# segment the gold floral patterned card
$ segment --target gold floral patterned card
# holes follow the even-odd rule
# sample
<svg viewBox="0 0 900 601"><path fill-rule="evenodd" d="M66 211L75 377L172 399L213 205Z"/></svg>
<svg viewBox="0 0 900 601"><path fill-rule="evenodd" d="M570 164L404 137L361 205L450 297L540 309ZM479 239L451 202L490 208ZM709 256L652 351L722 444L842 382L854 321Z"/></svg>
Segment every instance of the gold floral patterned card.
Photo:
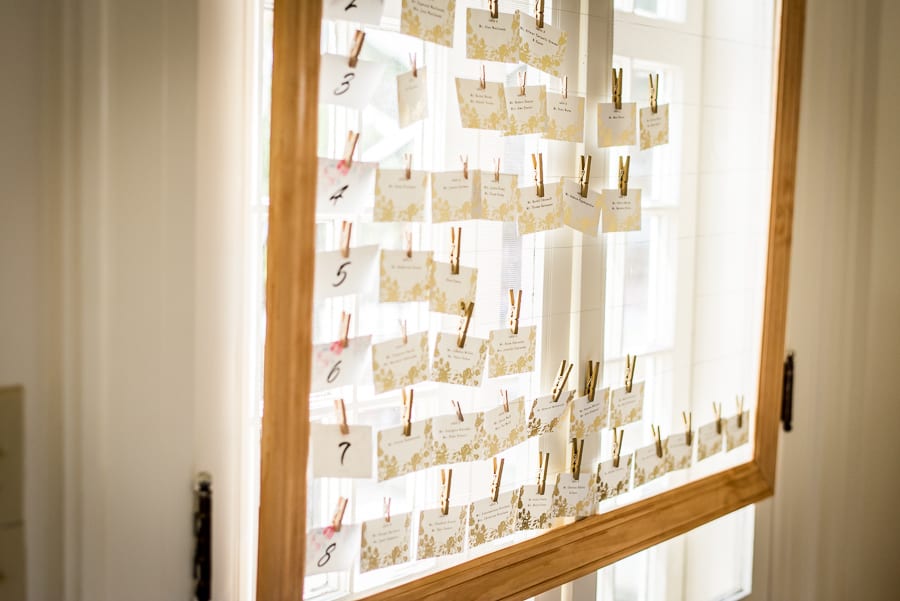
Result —
<svg viewBox="0 0 900 601"><path fill-rule="evenodd" d="M360 548L361 528L360 524L343 524L339 531L335 531L331 525L323 528L316 528L306 533L306 564L304 574L311 575L350 570L353 566L354 560Z"/></svg>
<svg viewBox="0 0 900 601"><path fill-rule="evenodd" d="M551 514L553 495L549 486L545 487L544 494L539 493L538 485L524 485L519 489L517 508L518 512L517 525L517 530L542 530L551 528Z"/></svg>
<svg viewBox="0 0 900 601"><path fill-rule="evenodd" d="M428 332L423 332L408 335L405 343L402 337L372 345L372 364L374 388L375 394L410 386L429 379Z"/></svg>
<svg viewBox="0 0 900 601"><path fill-rule="evenodd" d="M747 444L749 441L749 411L743 411L741 422L741 427L738 427L738 416L736 415L730 417L726 420L724 425L725 439L725 450L729 451L740 446Z"/></svg>
<svg viewBox="0 0 900 601"><path fill-rule="evenodd" d="M480 189L476 184L475 177L466 177L464 171L439 172L432 173L431 182L432 223L469 220L473 218L475 200Z"/></svg>
<svg viewBox="0 0 900 601"><path fill-rule="evenodd" d="M379 518L362 522L360 552L360 573L404 563L410 560L409 554L411 531L411 512L395 516L391 516L390 520Z"/></svg>
<svg viewBox="0 0 900 601"><path fill-rule="evenodd" d="M343 434L337 424L312 423L310 431L310 449L312 457L312 469L313 477L355 478L371 478L373 473L373 430L371 426L363 425L350 425L348 434Z"/></svg>
<svg viewBox="0 0 900 601"><path fill-rule="evenodd" d="M401 129L428 118L427 72L427 68L419 67L414 75L412 70L397 76L398 123Z"/></svg>
<svg viewBox="0 0 900 601"><path fill-rule="evenodd" d="M377 436L378 482L401 476L428 468L432 465L432 424L430 419L411 423L411 430L409 436L404 435L402 426L378 431Z"/></svg>
<svg viewBox="0 0 900 601"><path fill-rule="evenodd" d="M504 135L518 135L542 133L547 129L547 98L546 87L541 85L525 86L524 90L519 86L505 87L505 95L507 107L507 124L504 130Z"/></svg>
<svg viewBox="0 0 900 601"><path fill-rule="evenodd" d="M492 18L490 11L469 8L467 14L466 58L477 59L507 63L519 63L519 40L518 36L519 24L517 14L499 13L497 19Z"/></svg>
<svg viewBox="0 0 900 601"><path fill-rule="evenodd" d="M428 173L424 171L411 171L408 179L404 169L387 170L377 169L375 177L373 220L377 222L420 222L425 220L425 208L428 189Z"/></svg>
<svg viewBox="0 0 900 601"><path fill-rule="evenodd" d="M418 538L417 559L419 560L457 554L464 550L468 506L450 506L447 515L443 515L440 508L420 511Z"/></svg>
<svg viewBox="0 0 900 601"><path fill-rule="evenodd" d="M456 414L437 416L432 418L433 453L432 458L433 465L444 465L474 461L481 458L482 430L484 417L484 413L463 414L463 418L461 422Z"/></svg>
<svg viewBox="0 0 900 601"><path fill-rule="evenodd" d="M585 98L581 96L559 94L561 93L547 92L547 125L543 133L543 138L578 143L584 143Z"/></svg>
<svg viewBox="0 0 900 601"><path fill-rule="evenodd" d="M467 336L464 348L458 348L457 343L457 335L439 332L436 339L431 372L431 381L477 387L481 385L487 349L488 340Z"/></svg>
<svg viewBox="0 0 900 601"><path fill-rule="evenodd" d="M645 382L634 382L630 393L623 387L611 390L610 395L610 413L608 427L613 428L618 428L631 423L642 420L642 412L644 397Z"/></svg>
<svg viewBox="0 0 900 601"><path fill-rule="evenodd" d="M712 422L699 427L697 433L697 461L701 461L709 457L722 452L723 446L723 433L717 431L716 422Z"/></svg>
<svg viewBox="0 0 900 601"><path fill-rule="evenodd" d="M469 509L469 547L473 548L516 532L518 490L499 494L497 502L493 502L489 497L471 503Z"/></svg>
<svg viewBox="0 0 900 601"><path fill-rule="evenodd" d="M355 216L366 209L374 188L375 172L378 164L353 161L347 169L340 160L328 159L319 157L318 162L316 204L316 212L321 216Z"/></svg>
<svg viewBox="0 0 900 601"><path fill-rule="evenodd" d="M657 456L655 443L638 449L629 459L629 463L633 463L634 469L634 487L640 486L664 475L667 471L667 464L664 453L663 459Z"/></svg>
<svg viewBox="0 0 900 601"><path fill-rule="evenodd" d="M557 477L553 492L551 512L552 517L584 517L594 514L596 503L594 476L589 473L582 473L577 481L571 473L560 473Z"/></svg>
<svg viewBox="0 0 900 601"><path fill-rule="evenodd" d="M484 413L482 453L482 458L486 459L494 456L516 445L526 441L525 403L523 396L510 402L508 411L502 406L489 410Z"/></svg>
<svg viewBox="0 0 900 601"><path fill-rule="evenodd" d="M475 300L477 281L477 269L460 266L458 275L451 274L451 264L433 261L429 282L429 310L435 312L459 315L461 303L467 305Z"/></svg>
<svg viewBox="0 0 900 601"><path fill-rule="evenodd" d="M665 449L664 458L666 462L666 471L672 471L690 468L693 446L687 444L685 433L683 433L669 435L664 444Z"/></svg>
<svg viewBox="0 0 900 601"><path fill-rule="evenodd" d="M566 52L567 32L545 22L543 28L538 29L536 20L531 16L515 11L519 18L519 61L545 72L559 77L563 76L563 64Z"/></svg>
<svg viewBox="0 0 900 601"><path fill-rule="evenodd" d="M429 284L432 267L432 251L414 251L409 254L405 251L399 250L382 250L381 255L379 283L379 302L406 302L427 301L429 297Z"/></svg>
<svg viewBox="0 0 900 601"><path fill-rule="evenodd" d="M507 126L507 107L503 84L499 82L485 82L485 87L481 88L481 80L456 78L456 87L459 110L462 127L467 128L490 130L504 130Z"/></svg>
<svg viewBox="0 0 900 601"><path fill-rule="evenodd" d="M574 391L564 391L559 394L559 399L554 401L552 395L541 396L533 401L529 414L526 427L529 438L554 431L565 414L574 395Z"/></svg>
<svg viewBox="0 0 900 601"><path fill-rule="evenodd" d="M311 392L319 392L343 386L358 384L365 365L371 341L371 335L349 339L347 347L343 347L340 342L327 343L314 345L313 350L313 356Z"/></svg>
<svg viewBox="0 0 900 601"><path fill-rule="evenodd" d="M650 107L640 109L640 148L643 150L659 145L667 144L669 132L669 104L659 105L657 113L653 113Z"/></svg>
<svg viewBox="0 0 900 601"><path fill-rule="evenodd" d="M455 14L455 0L402 0L400 31L405 34L448 47L452 47L453 41Z"/></svg>
<svg viewBox="0 0 900 601"><path fill-rule="evenodd" d="M480 218L486 220L512 222L516 220L518 209L518 191L517 187L518 177L514 174L498 174L496 181L494 172L481 171L479 175L481 192L480 199Z"/></svg>
<svg viewBox="0 0 900 601"><path fill-rule="evenodd" d="M580 396L573 399L570 415L570 421L569 436L580 439L597 432L606 427L607 423L609 404L609 388L595 389L594 401L590 401L587 395Z"/></svg>
<svg viewBox="0 0 900 601"><path fill-rule="evenodd" d="M353 109L362 109L369 104L374 95L377 88L381 81L385 66L377 62L358 60L354 67L349 66L349 57L345 55L323 54L321 58L319 84L319 103L344 106Z"/></svg>
<svg viewBox="0 0 900 601"><path fill-rule="evenodd" d="M536 340L536 326L523 326L518 328L518 334L513 334L509 328L505 328L491 331L489 337L489 370L488 377L491 378L534 371Z"/></svg>
<svg viewBox="0 0 900 601"><path fill-rule="evenodd" d="M612 459L602 462L598 466L596 481L597 498L598 502L613 498L628 491L630 487L631 463L630 459L625 457L621 457L617 468Z"/></svg>
<svg viewBox="0 0 900 601"><path fill-rule="evenodd" d="M384 9L384 0L326 0L323 15L325 19L350 21L364 24L379 25Z"/></svg>
<svg viewBox="0 0 900 601"><path fill-rule="evenodd" d="M586 197L582 197L580 183L576 180L564 180L562 189L563 203L563 221L565 225L582 233L596 237L598 233L601 213L601 197L599 193L589 189Z"/></svg>
<svg viewBox="0 0 900 601"><path fill-rule="evenodd" d="M636 144L636 103L621 103L621 109L616 109L614 103L598 103L598 147L628 146Z"/></svg>
<svg viewBox="0 0 900 601"><path fill-rule="evenodd" d="M603 190L602 205L602 233L636 231L641 231L641 190L629 188L626 196L621 196L618 189L608 190Z"/></svg>
<svg viewBox="0 0 900 601"><path fill-rule="evenodd" d="M338 296L361 293L367 291L373 278L378 250L376 245L351 248L348 256L344 257L340 251L316 252L314 283L314 297L317 302L323 299Z"/></svg>
<svg viewBox="0 0 900 601"><path fill-rule="evenodd" d="M520 188L518 192L519 199L518 226L518 234L521 235L557 229L562 227L563 207L561 199L562 187L561 183L544 184L544 196L538 196L535 186Z"/></svg>

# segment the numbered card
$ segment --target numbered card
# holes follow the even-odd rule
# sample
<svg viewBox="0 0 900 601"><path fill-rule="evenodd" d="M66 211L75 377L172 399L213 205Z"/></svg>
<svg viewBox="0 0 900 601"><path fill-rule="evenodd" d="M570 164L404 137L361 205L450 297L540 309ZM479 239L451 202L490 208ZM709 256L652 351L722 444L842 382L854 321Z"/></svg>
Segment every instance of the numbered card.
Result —
<svg viewBox="0 0 900 601"><path fill-rule="evenodd" d="M655 114L649 107L640 109L640 149L644 150L659 145L667 144L669 131L669 104L658 105L658 110Z"/></svg>
<svg viewBox="0 0 900 601"><path fill-rule="evenodd" d="M569 473L558 474L556 483L554 487L551 513L552 517L582 517L594 514L596 505L595 484L593 476L589 473L582 472L577 480Z"/></svg>
<svg viewBox="0 0 900 601"><path fill-rule="evenodd" d="M547 100L546 87L542 85L526 86L523 93L521 86L506 87L505 92L507 107L507 125L504 131L504 135L513 135L543 133L547 126Z"/></svg>
<svg viewBox="0 0 900 601"><path fill-rule="evenodd" d="M384 0L326 0L324 7L324 18L335 20L343 20L379 26L384 9Z"/></svg>
<svg viewBox="0 0 900 601"><path fill-rule="evenodd" d="M543 134L543 138L579 143L584 143L585 98L581 96L570 95L564 96L558 93L547 92L547 126Z"/></svg>
<svg viewBox="0 0 900 601"><path fill-rule="evenodd" d="M373 474L373 431L371 426L361 425L353 425L349 427L349 434L342 434L338 424L311 423L310 448L312 456L312 467L313 477L360 478L371 478Z"/></svg>
<svg viewBox="0 0 900 601"><path fill-rule="evenodd" d="M429 297L429 284L432 268L432 251L413 251L410 257L405 250L383 250L381 254L379 284L379 302L404 302L427 301Z"/></svg>
<svg viewBox="0 0 900 601"><path fill-rule="evenodd" d="M353 161L349 169L344 167L340 160L318 158L318 165L316 204L316 211L321 216L354 216L367 209L368 202L373 192L376 164Z"/></svg>
<svg viewBox="0 0 900 601"><path fill-rule="evenodd" d="M492 457L526 440L526 425L524 409L525 405L523 396L509 402L509 411L502 406L487 411L484 415L483 436L483 458Z"/></svg>
<svg viewBox="0 0 900 601"><path fill-rule="evenodd" d="M538 29L536 21L533 17L516 11L519 18L519 61L545 72L559 77L563 76L563 64L566 52L567 36L566 32L545 22L543 28Z"/></svg>
<svg viewBox="0 0 900 601"><path fill-rule="evenodd" d="M496 180L493 172L481 171L479 176L481 193L480 198L480 218L487 220L509 222L516 221L518 210L518 179L516 174L499 174Z"/></svg>
<svg viewBox="0 0 900 601"><path fill-rule="evenodd" d="M685 433L671 434L666 440L664 444L665 448L664 458L666 462L666 470L670 471L686 469L690 466L693 446L687 444Z"/></svg>
<svg viewBox="0 0 900 601"><path fill-rule="evenodd" d="M363 522L361 533L360 556L360 573L404 563L410 560L409 552L411 532L411 513L407 513L400 515L392 516L389 521L384 518L379 518Z"/></svg>
<svg viewBox="0 0 900 601"><path fill-rule="evenodd" d="M455 0L402 0L400 31L405 34L448 47L452 47L453 41L455 14Z"/></svg>
<svg viewBox="0 0 900 601"><path fill-rule="evenodd" d="M409 335L406 342L400 338L372 345L372 365L374 389L375 394L380 394L387 391L410 386L427 380L429 376L428 333L423 332Z"/></svg>
<svg viewBox="0 0 900 601"><path fill-rule="evenodd" d="M456 414L439 416L432 418L433 426L432 434L434 443L433 452L433 465L445 465L473 461L481 459L482 430L484 418L484 413L463 414L463 418L461 422Z"/></svg>
<svg viewBox="0 0 900 601"><path fill-rule="evenodd" d="M417 69L416 76L410 71L397 76L398 120L399 126L403 128L428 118L427 72L425 67Z"/></svg>
<svg viewBox="0 0 900 601"><path fill-rule="evenodd" d="M614 103L598 103L598 147L630 146L636 144L636 103L621 103L621 109L616 109Z"/></svg>
<svg viewBox="0 0 900 601"><path fill-rule="evenodd" d="M339 532L335 532L332 526L317 529L307 532L306 539L306 563L304 572L306 576L325 573L350 570L360 546L361 527L357 524L343 524Z"/></svg>
<svg viewBox="0 0 900 601"><path fill-rule="evenodd" d="M380 63L362 60L358 60L355 67L349 66L349 59L347 55L324 54L321 56L319 86L319 103L324 104L332 104L360 110L370 103L381 81L384 70L384 65Z"/></svg>
<svg viewBox="0 0 900 601"><path fill-rule="evenodd" d="M469 511L469 547L473 548L516 532L518 490L499 494L497 502L493 502L490 498L481 499L470 504Z"/></svg>
<svg viewBox="0 0 900 601"><path fill-rule="evenodd" d="M351 248L348 256L344 257L340 251L330 251L316 253L316 259L314 281L314 297L317 302L325 298L361 293L366 291L372 283L378 251L378 246L372 245L363 247Z"/></svg>
<svg viewBox="0 0 900 601"><path fill-rule="evenodd" d="M625 425L642 420L642 412L644 397L644 392L645 382L642 381L633 383L631 393L627 392L624 387L613 389L610 393L610 405L609 428L619 428Z"/></svg>
<svg viewBox="0 0 900 601"><path fill-rule="evenodd" d="M601 212L601 195L589 189L586 197L582 197L580 182L576 180L565 180L562 187L563 203L563 221L565 225L588 235L597 237Z"/></svg>
<svg viewBox="0 0 900 601"><path fill-rule="evenodd" d="M469 8L467 14L466 58L468 58L515 64L519 63L519 42L518 33L519 27L518 14L498 13L498 18L493 19L490 11Z"/></svg>
<svg viewBox="0 0 900 601"><path fill-rule="evenodd" d="M423 171L411 171L408 179L404 169L388 170L377 169L375 177L373 220L377 222L421 222L425 220L425 208L427 192L428 173Z"/></svg>
<svg viewBox="0 0 900 601"><path fill-rule="evenodd" d="M544 197L537 195L536 187L532 186L519 189L518 234L522 235L562 228L563 218L563 206L561 200L562 187L560 183L544 184Z"/></svg>
<svg viewBox="0 0 900 601"><path fill-rule="evenodd" d="M554 431L565 414L574 395L574 391L563 391L555 402L552 395L541 396L533 401L529 414L526 427L529 438Z"/></svg>
<svg viewBox="0 0 900 601"><path fill-rule="evenodd" d="M624 456L620 458L619 466L616 467L612 459L603 462L598 465L597 475L596 479L597 485L597 501L603 501L615 497L628 491L630 487L631 464L630 460Z"/></svg>
<svg viewBox="0 0 900 601"><path fill-rule="evenodd" d="M430 419L422 421L412 422L409 436L404 435L402 426L379 431L377 435L378 470L378 481L386 480L425 469L431 466L432 448L432 424Z"/></svg>
<svg viewBox="0 0 900 601"><path fill-rule="evenodd" d="M487 82L482 89L480 80L456 78L456 87L459 110L462 127L489 130L504 130L507 126L507 108L503 85L498 82Z"/></svg>
<svg viewBox="0 0 900 601"><path fill-rule="evenodd" d="M595 389L593 402L587 395L575 397L572 403L572 409L570 413L570 436L580 439L597 432L606 427L609 407L609 388Z"/></svg>
<svg viewBox="0 0 900 601"><path fill-rule="evenodd" d="M633 463L634 469L634 487L640 486L664 475L667 471L667 464L664 453L662 458L657 456L655 443L638 449L629 459L629 463Z"/></svg>
<svg viewBox="0 0 900 601"><path fill-rule="evenodd" d="M723 451L723 433L718 431L716 422L712 422L704 425L697 429L697 460L700 461ZM723 424L723 432L724 430L724 422Z"/></svg>
<svg viewBox="0 0 900 601"><path fill-rule="evenodd" d="M725 447L727 452L740 446L747 444L749 441L749 411L744 411L742 415L742 420L741 427L738 427L738 416L736 415L727 419L724 425L725 437Z"/></svg>
<svg viewBox="0 0 900 601"><path fill-rule="evenodd" d="M550 486L546 486L544 494L538 493L538 485L523 485L518 494L517 513L517 530L540 530L549 529L551 525L551 515L553 496Z"/></svg>
<svg viewBox="0 0 900 601"><path fill-rule="evenodd" d="M439 557L461 553L464 549L467 515L468 506L449 507L447 515L443 515L440 508L420 511L417 553L417 560Z"/></svg>
<svg viewBox="0 0 900 601"><path fill-rule="evenodd" d="M458 348L457 343L457 335L439 332L436 340L431 372L431 381L477 387L481 385L487 349L488 340L467 336L464 348Z"/></svg>
<svg viewBox="0 0 900 601"><path fill-rule="evenodd" d="M365 366L372 336L363 336L349 339L347 348L343 347L340 342L318 344L313 347L313 358L311 392L319 392L343 386L359 384L362 372Z"/></svg>
<svg viewBox="0 0 900 601"><path fill-rule="evenodd" d="M467 178L463 171L453 171L432 173L431 180L432 208L432 223L455 221L472 220L475 201L477 197L476 193L479 189L475 181L474 172Z"/></svg>
<svg viewBox="0 0 900 601"><path fill-rule="evenodd" d="M610 190L603 190L602 207L602 233L633 231L641 231L641 190L629 188L626 196L621 196L618 189Z"/></svg>
<svg viewBox="0 0 900 601"><path fill-rule="evenodd" d="M462 303L468 306L468 302L474 302L476 293L477 277L477 269L460 266L458 275L452 274L450 263L432 262L431 276L429 283L430 294L429 310L435 312L459 315Z"/></svg>
<svg viewBox="0 0 900 601"><path fill-rule="evenodd" d="M490 364L488 377L493 378L508 375L526 373L534 371L534 367L536 343L536 326L520 326L516 335L508 328L500 329L491 331L489 337L489 350Z"/></svg>

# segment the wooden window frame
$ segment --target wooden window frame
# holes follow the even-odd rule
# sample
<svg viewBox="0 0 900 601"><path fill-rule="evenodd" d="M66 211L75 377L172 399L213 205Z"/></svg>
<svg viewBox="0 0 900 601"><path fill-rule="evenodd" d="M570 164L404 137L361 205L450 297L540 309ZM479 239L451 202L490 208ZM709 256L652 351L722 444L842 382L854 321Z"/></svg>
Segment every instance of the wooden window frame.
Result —
<svg viewBox="0 0 900 601"><path fill-rule="evenodd" d="M780 24L770 220L754 454L752 461L631 504L557 528L534 538L366 597L373 600L418 601L429 599L524 599L595 571L614 562L774 494L781 397L787 295L791 241L805 13L805 0L781 0L778 4ZM274 18L274 57L272 85L270 195L263 428L257 576L257 598L261 601L298 599L302 591L305 545L310 375L312 336L315 205L310 194L316 189L316 137L309 132L309 124L317 122L322 2L312 0L276 0Z"/></svg>

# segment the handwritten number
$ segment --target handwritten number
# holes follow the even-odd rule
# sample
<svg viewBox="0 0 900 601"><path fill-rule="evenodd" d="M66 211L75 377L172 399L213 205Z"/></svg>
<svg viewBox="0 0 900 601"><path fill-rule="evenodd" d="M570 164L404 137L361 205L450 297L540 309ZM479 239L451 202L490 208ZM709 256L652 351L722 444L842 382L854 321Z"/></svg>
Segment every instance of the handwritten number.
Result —
<svg viewBox="0 0 900 601"><path fill-rule="evenodd" d="M340 369L341 361L337 361L331 369L328 374L326 379L329 384L334 382L340 374Z"/></svg>
<svg viewBox="0 0 900 601"><path fill-rule="evenodd" d="M349 185L343 185L338 191L331 195L329 199L333 206L335 206L338 200L342 200L344 192L349 188Z"/></svg>
<svg viewBox="0 0 900 601"><path fill-rule="evenodd" d="M352 8L357 8L356 1L357 0L350 0L350 1L346 6L344 10L346 11Z"/></svg>
<svg viewBox="0 0 900 601"><path fill-rule="evenodd" d="M355 78L355 72L349 72L344 74L342 80L339 84L333 91L333 95L341 95L345 93L349 90L350 86L350 82Z"/></svg>
<svg viewBox="0 0 900 601"><path fill-rule="evenodd" d="M345 456L351 445L351 443L349 442L341 442L338 446L343 448L340 461L343 467Z"/></svg>
<svg viewBox="0 0 900 601"><path fill-rule="evenodd" d="M326 549L324 555L318 560L317 564L320 568L325 566L329 562L331 558L331 553L336 549L336 543L330 543Z"/></svg>
<svg viewBox="0 0 900 601"><path fill-rule="evenodd" d="M347 278L349 274L344 269L350 265L351 265L351 261L344 261L339 267L335 275L340 278L338 281L332 284L333 287L337 287L343 284Z"/></svg>

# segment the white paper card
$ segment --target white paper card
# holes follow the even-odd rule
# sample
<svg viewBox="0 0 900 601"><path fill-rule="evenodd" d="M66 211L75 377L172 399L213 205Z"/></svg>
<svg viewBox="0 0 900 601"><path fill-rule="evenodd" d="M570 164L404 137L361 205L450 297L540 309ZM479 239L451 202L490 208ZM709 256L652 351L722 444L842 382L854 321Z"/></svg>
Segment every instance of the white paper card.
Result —
<svg viewBox="0 0 900 601"><path fill-rule="evenodd" d="M535 186L520 188L518 192L519 199L518 230L519 235L528 234L562 228L563 208L561 197L561 183L544 184L544 196L538 196Z"/></svg>
<svg viewBox="0 0 900 601"><path fill-rule="evenodd" d="M516 11L519 17L519 34L520 38L519 53L519 61L545 72L559 77L563 76L563 64L566 52L567 33L545 21L543 28L538 29L536 21L532 16Z"/></svg>
<svg viewBox="0 0 900 601"><path fill-rule="evenodd" d="M622 109L616 109L614 103L599 103L598 108L598 147L628 146L636 144L636 103L621 103Z"/></svg>
<svg viewBox="0 0 900 601"><path fill-rule="evenodd" d="M629 490L630 486L631 464L629 458L621 455L618 468L614 464L612 459L603 462L599 464L597 474L597 494L598 502L615 497Z"/></svg>
<svg viewBox="0 0 900 601"><path fill-rule="evenodd" d="M311 392L318 392L343 386L359 384L361 373L365 366L372 336L363 336L349 339L346 349L338 342L320 344L313 346L313 358Z"/></svg>
<svg viewBox="0 0 900 601"><path fill-rule="evenodd" d="M382 78L384 70L384 65L380 63L362 60L358 60L355 67L350 67L347 55L323 54L321 57L319 87L319 103L324 104L331 104L343 106L354 109L362 109L370 102Z"/></svg>
<svg viewBox="0 0 900 601"><path fill-rule="evenodd" d="M610 190L603 190L602 207L602 233L632 231L641 231L641 190L629 188L626 196L621 196L618 189Z"/></svg>
<svg viewBox="0 0 900 601"><path fill-rule="evenodd" d="M493 378L508 375L526 373L534 371L534 365L536 345L536 334L537 330L535 326L519 326L517 334L513 334L510 328L505 328L491 331L489 337L489 352L490 364L488 377Z"/></svg>
<svg viewBox="0 0 900 601"><path fill-rule="evenodd" d="M553 492L553 497L551 513L553 517L584 517L594 513L594 507L596 503L594 477L588 472L582 471L578 480L574 479L571 473L559 473Z"/></svg>
<svg viewBox="0 0 900 601"><path fill-rule="evenodd" d="M572 95L564 96L559 93L547 92L547 125L543 134L544 138L578 143L582 143L584 139L585 97Z"/></svg>
<svg viewBox="0 0 900 601"><path fill-rule="evenodd" d="M483 428L484 436L482 458L488 458L494 456L526 440L525 404L523 397L509 401L509 412L502 406L490 410L485 412Z"/></svg>
<svg viewBox="0 0 900 601"><path fill-rule="evenodd" d="M469 547L473 548L513 533L516 529L518 490L498 494L498 500L495 504L490 498L481 499L470 504L469 513Z"/></svg>
<svg viewBox="0 0 900 601"><path fill-rule="evenodd" d="M613 389L610 393L610 407L609 428L617 428L641 420L644 396L645 381L634 382L630 393L626 391L625 387Z"/></svg>
<svg viewBox="0 0 900 601"><path fill-rule="evenodd" d="M583 233L596 237L598 233L601 211L601 195L589 189L586 197L582 197L580 183L576 180L565 180L562 187L563 203L563 221L565 225Z"/></svg>
<svg viewBox="0 0 900 601"><path fill-rule="evenodd" d="M499 179L495 181L493 172L481 171L480 176L480 187L481 191L480 202L480 219L509 222L515 221L518 213L518 177L513 174L500 174Z"/></svg>
<svg viewBox="0 0 900 601"><path fill-rule="evenodd" d="M470 79L456 78L457 97L461 123L462 127L489 130L504 130L507 125L507 108L504 90L502 83L496 82L486 82L482 89L480 79Z"/></svg>
<svg viewBox="0 0 900 601"><path fill-rule="evenodd" d="M572 409L570 413L570 421L569 436L580 439L597 432L606 427L609 407L609 388L595 389L593 402L587 395L575 397L572 403Z"/></svg>
<svg viewBox="0 0 900 601"><path fill-rule="evenodd" d="M353 161L348 169L338 160L319 158L318 163L316 202L316 211L319 216L354 216L367 209L373 192L376 164Z"/></svg>
<svg viewBox="0 0 900 601"><path fill-rule="evenodd" d="M372 345L372 363L374 390L375 394L380 394L387 391L414 385L428 379L429 375L428 332L422 332L408 335L406 343L400 338Z"/></svg>
<svg viewBox="0 0 900 601"><path fill-rule="evenodd" d="M432 418L433 428L432 433L434 445L432 461L433 465L445 465L473 461L480 459L480 429L479 424L483 419L483 414L468 413L463 415L463 421L459 421L457 414L437 416Z"/></svg>
<svg viewBox="0 0 900 601"><path fill-rule="evenodd" d="M400 32L437 44L450 47L453 45L453 40L456 0L402 0Z"/></svg>
<svg viewBox="0 0 900 601"><path fill-rule="evenodd" d="M349 425L349 434L343 435L338 424L311 423L310 448L312 456L312 465L313 477L362 478L371 478L373 474L373 430L371 426L363 425Z"/></svg>
<svg viewBox="0 0 900 601"><path fill-rule="evenodd" d="M360 563L360 574L373 570L407 562L410 560L409 553L411 530L411 513L406 513L401 515L392 516L390 521L380 518L363 522L361 534Z"/></svg>
<svg viewBox="0 0 900 601"><path fill-rule="evenodd" d="M431 381L477 387L481 385L487 349L487 340L478 338L468 335L463 349L457 346L457 335L439 332L436 339L431 374Z"/></svg>
<svg viewBox="0 0 900 601"><path fill-rule="evenodd" d="M306 536L306 564L304 574L310 575L349 570L353 567L353 563L360 546L361 526L357 524L342 524L340 531L336 533L332 526L310 530Z"/></svg>
<svg viewBox="0 0 900 601"><path fill-rule="evenodd" d="M641 150L668 143L669 125L669 104L659 105L657 113L653 113L649 107L640 109L640 146Z"/></svg>
<svg viewBox="0 0 900 601"><path fill-rule="evenodd" d="M505 87L505 95L507 107L507 124L504 130L504 135L517 135L543 133L547 127L547 102L546 87L542 85L525 86L524 94L520 86Z"/></svg>
<svg viewBox="0 0 900 601"><path fill-rule="evenodd" d="M546 484L544 494L539 494L537 485L524 485L519 492L517 526L517 530L538 530L549 529L551 525L551 514L553 497L552 484Z"/></svg>
<svg viewBox="0 0 900 601"><path fill-rule="evenodd" d="M666 470L671 471L690 468L693 447L686 444L686 438L684 433L671 434L665 441L665 450Z"/></svg>
<svg viewBox="0 0 900 601"><path fill-rule="evenodd" d="M461 506L449 507L447 515L442 515L440 508L420 511L417 554L418 560L462 553L464 546L468 506Z"/></svg>
<svg viewBox="0 0 900 601"><path fill-rule="evenodd" d="M410 257L405 251L397 250L383 250L381 254L379 277L379 302L408 302L427 301L429 297L429 283L432 267L432 251L413 251Z"/></svg>
<svg viewBox="0 0 900 601"><path fill-rule="evenodd" d="M378 481L382 481L425 469L431 466L432 448L432 424L430 419L422 421L412 422L410 436L404 436L402 426L378 431L377 438Z"/></svg>
<svg viewBox="0 0 900 601"><path fill-rule="evenodd" d="M667 467L665 457L661 458L657 456L655 443L650 445L640 448L629 458L629 462L633 461L634 469L634 486L637 487L662 476L667 472Z"/></svg>
<svg viewBox="0 0 900 601"><path fill-rule="evenodd" d="M537 436L554 430L569 407L569 403L574 395L574 391L561 391L558 401L554 401L552 395L545 395L534 400L530 410L526 427L529 437Z"/></svg>
<svg viewBox="0 0 900 601"><path fill-rule="evenodd" d="M749 411L744 411L742 415L742 420L741 427L738 427L738 415L730 416L726 421L724 425L726 447L726 451L729 451L740 446L747 444L749 441Z"/></svg>
<svg viewBox="0 0 900 601"><path fill-rule="evenodd" d="M476 198L476 193L479 189L476 185L474 173L470 173L467 178L462 170L447 172L436 172L431 174L432 213L432 223L469 220L473 218L474 202Z"/></svg>
<svg viewBox="0 0 900 601"><path fill-rule="evenodd" d="M432 265L431 276L429 283L429 310L435 312L459 315L461 311L461 304L468 306L469 302L474 302L475 298L477 282L477 269L461 266L457 275L452 274L450 264L434 261Z"/></svg>
<svg viewBox="0 0 900 601"><path fill-rule="evenodd" d="M467 12L467 25L466 54L467 58L507 63L519 63L518 14L498 13L498 19L492 19L490 11L469 8Z"/></svg>
<svg viewBox="0 0 900 601"><path fill-rule="evenodd" d="M427 193L428 172L412 170L408 179L405 169L388 170L378 169L375 178L373 220L377 222L420 222L425 220L425 209Z"/></svg>
<svg viewBox="0 0 900 601"><path fill-rule="evenodd" d="M415 77L411 71L397 75L398 115L399 126L403 128L428 117L427 68L418 68Z"/></svg>
<svg viewBox="0 0 900 601"><path fill-rule="evenodd" d="M700 427L697 432L697 460L700 461L723 451L723 433L717 431L717 426L716 422L711 422ZM724 433L724 421L722 427Z"/></svg>
<svg viewBox="0 0 900 601"><path fill-rule="evenodd" d="M343 257L340 251L329 251L316 253L316 260L314 280L314 297L317 302L325 298L361 293L367 291L372 282L378 251L378 246L372 245L350 249L349 256Z"/></svg>
<svg viewBox="0 0 900 601"><path fill-rule="evenodd" d="M384 9L384 0L326 0L324 8L324 18L335 20L342 20L374 25L379 25Z"/></svg>

